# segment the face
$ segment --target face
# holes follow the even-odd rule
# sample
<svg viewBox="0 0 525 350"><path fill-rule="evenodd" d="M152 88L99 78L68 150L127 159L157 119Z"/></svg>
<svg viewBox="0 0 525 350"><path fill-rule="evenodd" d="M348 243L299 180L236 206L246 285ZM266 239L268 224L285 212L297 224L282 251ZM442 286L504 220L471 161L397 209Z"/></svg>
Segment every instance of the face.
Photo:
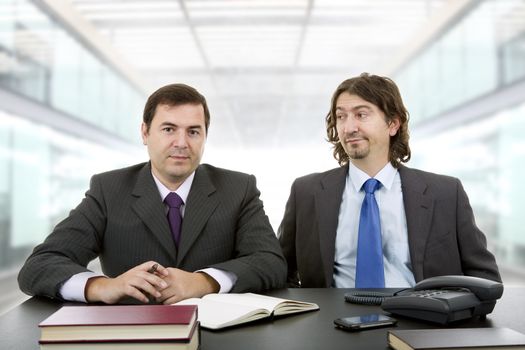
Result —
<svg viewBox="0 0 525 350"><path fill-rule="evenodd" d="M161 105L157 106L149 131L143 122L142 127L142 139L148 150L154 175L167 187L174 190L197 168L203 155L206 138L204 110L202 105L196 104L187 104L176 106Z"/></svg>
<svg viewBox="0 0 525 350"><path fill-rule="evenodd" d="M384 113L375 105L367 101L356 95L343 92L338 98L336 102L336 127L339 139L344 149L353 163L357 165L362 164L377 166L384 166L388 162L390 137L395 135L399 127L399 119L395 118L390 124L387 124Z"/></svg>

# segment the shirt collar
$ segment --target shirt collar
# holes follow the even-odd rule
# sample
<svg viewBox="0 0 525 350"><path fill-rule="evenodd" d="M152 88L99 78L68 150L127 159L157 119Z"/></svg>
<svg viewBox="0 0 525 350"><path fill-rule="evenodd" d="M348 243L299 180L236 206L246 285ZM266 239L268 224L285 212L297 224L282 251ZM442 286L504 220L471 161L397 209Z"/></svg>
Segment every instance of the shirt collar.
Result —
<svg viewBox="0 0 525 350"><path fill-rule="evenodd" d="M193 171L184 181L179 187L176 191L172 191L165 186L152 172L152 175L161 196L162 202L170 192L174 192L179 195L185 204L187 202L187 198L195 175L195 171Z"/></svg>
<svg viewBox="0 0 525 350"><path fill-rule="evenodd" d="M396 168L395 169L389 161L374 177L377 180L381 182L382 186L389 190L392 186L396 175L398 171ZM356 193L360 191L363 185L370 177L370 176L358 168L349 161L349 170L348 175L349 179L356 191Z"/></svg>

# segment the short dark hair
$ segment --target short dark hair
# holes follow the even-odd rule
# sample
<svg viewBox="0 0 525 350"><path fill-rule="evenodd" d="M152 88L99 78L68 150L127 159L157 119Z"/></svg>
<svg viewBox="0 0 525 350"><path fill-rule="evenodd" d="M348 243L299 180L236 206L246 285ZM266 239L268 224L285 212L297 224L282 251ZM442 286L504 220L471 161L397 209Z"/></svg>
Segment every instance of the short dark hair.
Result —
<svg viewBox="0 0 525 350"><path fill-rule="evenodd" d="M148 99L145 105L143 116L143 122L146 124L148 132L149 131L157 106L163 104L171 106L176 106L188 104L202 105L204 110L205 124L206 133L207 135L210 122L210 114L205 97L194 88L185 84L170 84L162 87L155 91Z"/></svg>
<svg viewBox="0 0 525 350"><path fill-rule="evenodd" d="M337 88L332 97L330 110L326 117L326 128L328 141L334 146L333 153L334 157L341 166L349 162L349 157L340 142L336 127L336 105L338 97L345 92L356 95L378 107L385 115L385 120L389 125L395 118L399 118L400 126L396 134L390 138L389 153L389 160L393 166L397 168L401 162L409 162L411 155L409 144L409 133L408 128L409 114L403 103L399 90L395 83L390 78L362 73L360 76L348 79L342 82Z"/></svg>

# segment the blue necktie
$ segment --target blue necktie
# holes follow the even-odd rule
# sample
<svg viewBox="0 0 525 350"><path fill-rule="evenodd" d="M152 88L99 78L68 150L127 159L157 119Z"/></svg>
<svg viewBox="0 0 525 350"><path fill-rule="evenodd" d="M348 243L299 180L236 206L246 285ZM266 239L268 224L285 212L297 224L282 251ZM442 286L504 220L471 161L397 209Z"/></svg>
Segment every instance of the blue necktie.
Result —
<svg viewBox="0 0 525 350"><path fill-rule="evenodd" d="M365 192L365 196L361 207L358 237L355 286L357 288L385 288L381 232L379 210L374 194L377 189L382 185L378 180L371 178L364 183L363 188Z"/></svg>
<svg viewBox="0 0 525 350"><path fill-rule="evenodd" d="M176 247L178 246L180 239L182 219L180 208L183 203L181 197L174 192L170 192L165 199L164 202L169 206L168 217L169 224Z"/></svg>

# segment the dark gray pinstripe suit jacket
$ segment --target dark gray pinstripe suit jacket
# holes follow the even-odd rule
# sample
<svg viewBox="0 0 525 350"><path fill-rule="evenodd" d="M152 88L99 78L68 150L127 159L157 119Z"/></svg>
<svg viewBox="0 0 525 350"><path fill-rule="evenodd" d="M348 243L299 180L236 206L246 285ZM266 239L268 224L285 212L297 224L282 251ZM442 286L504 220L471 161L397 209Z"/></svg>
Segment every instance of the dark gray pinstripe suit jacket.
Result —
<svg viewBox="0 0 525 350"><path fill-rule="evenodd" d="M239 277L231 292L259 291L284 286L286 278L286 264L280 247L263 208L255 182L254 176L204 165L198 167L186 204L179 250L174 246L163 204L152 176L149 162L92 176L90 187L82 201L30 255L18 276L20 289L29 294L59 298L58 290L62 283L75 274L87 271L86 265L98 256L104 273L108 276L114 277L145 261L154 260L168 267L175 267L188 271L211 267L233 272Z"/></svg>
<svg viewBox="0 0 525 350"><path fill-rule="evenodd" d="M459 275L463 274L501 281L494 256L487 249L485 236L476 226L473 213L467 196L459 180L452 177L440 175L400 166L399 171L402 185L403 199L407 222L408 240L413 273L416 281L435 276L451 274ZM348 165L320 173L311 174L297 179L292 186L291 192L278 233L283 252L288 262L288 283L292 286L313 287L331 287L333 279L336 234L339 211L348 171Z"/></svg>

